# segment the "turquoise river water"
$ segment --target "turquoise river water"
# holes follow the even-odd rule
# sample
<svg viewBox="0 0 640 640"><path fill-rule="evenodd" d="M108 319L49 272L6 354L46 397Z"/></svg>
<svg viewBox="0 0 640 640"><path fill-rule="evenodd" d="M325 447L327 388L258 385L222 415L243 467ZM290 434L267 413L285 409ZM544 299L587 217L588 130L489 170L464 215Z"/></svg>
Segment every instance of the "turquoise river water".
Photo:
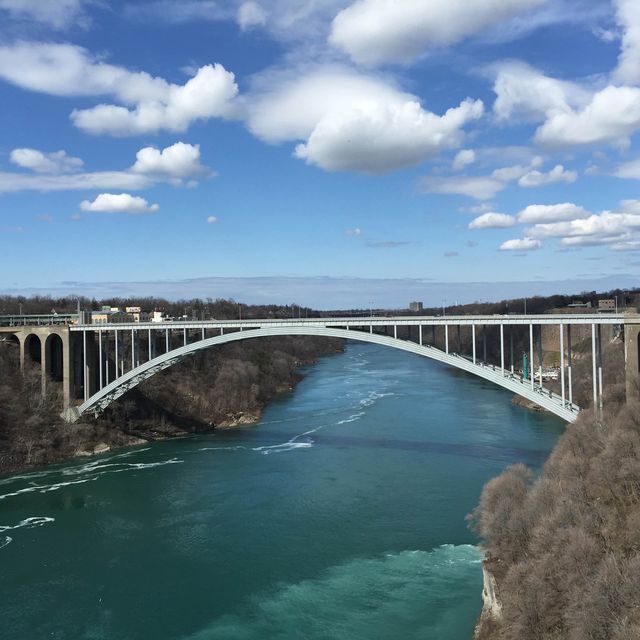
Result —
<svg viewBox="0 0 640 640"><path fill-rule="evenodd" d="M372 345L349 344L344 354L327 357L309 369L296 391L270 405L257 426L168 441L0 479L0 637L4 640L290 640L469 640L481 605L482 571L475 537L466 527L465 516L476 504L484 482L518 460L539 467L563 430L561 421L512 406L510 393L419 357Z"/></svg>

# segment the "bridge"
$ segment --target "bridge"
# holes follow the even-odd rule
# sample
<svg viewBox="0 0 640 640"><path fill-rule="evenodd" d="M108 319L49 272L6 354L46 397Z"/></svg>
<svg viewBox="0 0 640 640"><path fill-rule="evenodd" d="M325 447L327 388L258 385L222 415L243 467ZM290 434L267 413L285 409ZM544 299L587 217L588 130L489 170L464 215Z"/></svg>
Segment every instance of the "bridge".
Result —
<svg viewBox="0 0 640 640"><path fill-rule="evenodd" d="M590 340L593 406L601 410L603 403L603 331L609 331L609 339L614 336L624 336L627 393L636 393L640 382L639 351L640 315L627 314L560 314L556 315L510 315L325 317L321 318L220 320L98 324L80 324L83 315L65 317L64 322L57 318L47 325L40 315L36 323L27 324L16 321L0 327L0 340L11 340L19 346L21 368L29 361L40 366L43 392L52 379L61 382L65 420L75 422L84 414L96 416L127 391L159 372L203 350L230 342L272 336L325 336L378 344L421 355L483 378L531 401L568 422L574 422L581 408L573 402L573 343ZM559 361L554 368L559 378L559 393L546 387L542 345L544 332L558 341ZM528 344L525 353L514 354L514 335L516 344ZM470 346L465 354L461 337L463 331ZM495 355L492 364L487 356L488 343Z"/></svg>

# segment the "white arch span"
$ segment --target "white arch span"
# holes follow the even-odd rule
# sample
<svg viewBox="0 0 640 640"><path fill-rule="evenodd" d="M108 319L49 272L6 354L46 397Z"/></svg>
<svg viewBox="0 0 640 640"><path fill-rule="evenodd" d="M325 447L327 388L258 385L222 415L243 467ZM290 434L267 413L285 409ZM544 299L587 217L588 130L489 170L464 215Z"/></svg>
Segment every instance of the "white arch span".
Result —
<svg viewBox="0 0 640 640"><path fill-rule="evenodd" d="M104 387L79 406L69 408L63 415L68 422L75 422L86 412L98 414L124 393L157 373L202 350L226 343L263 337L303 335L308 336L320 336L356 340L391 347L430 358L476 375L530 400L568 422L574 422L580 409L577 405L564 402L560 396L538 386L532 386L531 381L523 381L505 369L503 376L501 368L490 365L476 364L457 354L447 353L430 346L423 346L409 341L378 334L355 330L330 328L318 326L286 326L239 331L201 340L164 353L124 374Z"/></svg>

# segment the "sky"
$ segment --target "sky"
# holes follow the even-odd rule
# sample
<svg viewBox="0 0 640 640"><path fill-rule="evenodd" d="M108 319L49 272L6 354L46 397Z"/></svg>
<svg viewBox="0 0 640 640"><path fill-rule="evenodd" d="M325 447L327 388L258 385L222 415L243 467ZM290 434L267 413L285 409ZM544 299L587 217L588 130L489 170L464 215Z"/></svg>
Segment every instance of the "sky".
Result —
<svg viewBox="0 0 640 640"><path fill-rule="evenodd" d="M640 5L633 0L0 0L0 293L230 297L247 302L299 303L321 308L402 306L417 298L427 306L551 293L636 286L640 269Z"/></svg>

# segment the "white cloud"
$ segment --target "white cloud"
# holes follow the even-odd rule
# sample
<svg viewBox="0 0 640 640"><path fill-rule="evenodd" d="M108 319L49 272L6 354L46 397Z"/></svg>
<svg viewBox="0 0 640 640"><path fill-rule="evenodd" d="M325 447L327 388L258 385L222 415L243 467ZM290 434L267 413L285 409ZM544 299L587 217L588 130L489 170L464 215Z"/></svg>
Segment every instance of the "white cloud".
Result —
<svg viewBox="0 0 640 640"><path fill-rule="evenodd" d="M614 173L614 175L621 178L632 179L640 179L640 159L636 159L622 164L618 168Z"/></svg>
<svg viewBox="0 0 640 640"><path fill-rule="evenodd" d="M101 62L85 49L74 45L24 42L0 47L0 78L22 88L57 96L111 96L123 105L101 104L92 108L72 111L71 118L75 125L89 133L118 135L122 136L156 132L160 130L183 131L194 121L215 117L232 117L234 113L233 101L238 91L234 76L220 64L202 66L184 85L176 85L143 72L133 72L121 67Z"/></svg>
<svg viewBox="0 0 640 640"><path fill-rule="evenodd" d="M206 218L206 223L209 224L214 224L218 222L218 218L215 216L211 215Z"/></svg>
<svg viewBox="0 0 640 640"><path fill-rule="evenodd" d="M501 244L500 249L502 251L531 251L539 249L542 245L540 241L529 237L526 237L522 239L511 239Z"/></svg>
<svg viewBox="0 0 640 640"><path fill-rule="evenodd" d="M491 199L498 193L508 187L511 182L518 181L519 186L527 188L541 186L559 181L572 182L577 178L576 172L566 171L562 165L558 165L548 173L539 172L535 167L540 167L544 160L538 156L534 156L528 165L514 165L495 169L489 176L460 176L446 177L436 176L423 179L420 184L423 189L429 192L448 194L466 195L481 200Z"/></svg>
<svg viewBox="0 0 640 640"><path fill-rule="evenodd" d="M613 0L617 10L617 20L623 30L622 49L619 59L619 63L614 75L618 81L629 84L640 84L640 6L637 0Z"/></svg>
<svg viewBox="0 0 640 640"><path fill-rule="evenodd" d="M378 64L390 62L410 62L429 48L449 45L507 19L542 5L545 0L405 0L400 4L395 0L357 0L334 18L329 39L333 45L347 52L356 62L364 64Z"/></svg>
<svg viewBox="0 0 640 640"><path fill-rule="evenodd" d="M79 158L68 156L65 151L59 151L47 153L35 149L25 148L19 148L11 151L10 155L10 159L12 163L20 167L29 169L37 173L47 173L51 174L66 173L77 171L81 169L83 165L83 161Z"/></svg>
<svg viewBox="0 0 640 640"><path fill-rule="evenodd" d="M558 164L550 171L546 173L535 170L528 172L518 180L518 184L522 187L536 187L559 182L572 183L576 181L578 174L574 171L566 171L563 165Z"/></svg>
<svg viewBox="0 0 640 640"><path fill-rule="evenodd" d="M490 199L505 188L505 182L488 176L454 176L452 177L427 177L420 181L419 185L425 192L455 195L463 195L482 200Z"/></svg>
<svg viewBox="0 0 640 640"><path fill-rule="evenodd" d="M119 213L137 214L154 213L158 211L159 207L157 204L149 205L146 199L125 193L118 194L102 193L96 197L93 202L85 200L79 205L83 211L96 212Z"/></svg>
<svg viewBox="0 0 640 640"><path fill-rule="evenodd" d="M243 3L238 10L237 21L242 30L246 30L258 26L265 26L267 19L267 14L260 4L254 1L249 1Z"/></svg>
<svg viewBox="0 0 640 640"><path fill-rule="evenodd" d="M571 109L565 112L552 114L536 132L535 139L540 144L551 146L561 146L580 145L607 142L627 143L630 135L640 127L640 88L609 86L594 94L590 102L582 109L578 111Z"/></svg>
<svg viewBox="0 0 640 640"><path fill-rule="evenodd" d="M352 170L367 173L378 174L417 164L427 158L435 156L442 148L457 144L462 138L461 126L482 115L482 102L467 100L458 107L449 109L442 117L425 111L417 101L407 102L399 108L388 105L371 105L367 112L357 111L328 114L320 120L307 142L296 147L295 156L328 171Z"/></svg>
<svg viewBox="0 0 640 640"><path fill-rule="evenodd" d="M453 170L462 170L467 166L474 163L476 159L476 155L474 150L469 149L465 149L458 152L453 161L452 166Z"/></svg>
<svg viewBox="0 0 640 640"><path fill-rule="evenodd" d="M353 229L348 229L345 231L345 235L352 237L357 237L362 235L362 232L360 228L351 228Z"/></svg>
<svg viewBox="0 0 640 640"><path fill-rule="evenodd" d="M580 108L587 104L591 95L577 83L554 79L545 75L538 70L522 62L508 62L493 67L496 77L493 87L497 97L493 108L497 121L507 121L513 119L529 121L540 121L558 114L571 112L573 107Z"/></svg>
<svg viewBox="0 0 640 640"><path fill-rule="evenodd" d="M119 136L137 135L165 130L183 132L194 122L215 117L232 117L234 108L232 103L238 92L234 74L228 71L220 64L202 66L184 85L169 85L165 96L159 100L141 100L132 110L122 106L101 104L89 109L74 110L70 117L77 127L93 134L107 134Z"/></svg>
<svg viewBox="0 0 640 640"><path fill-rule="evenodd" d="M182 184L184 178L214 174L199 162L199 146L177 143L162 150L147 147L138 152L135 164L128 169L119 171L84 172L68 173L44 173L44 169L51 169L49 155L42 154L43 158L33 154L17 154L16 158L24 166L35 170L37 166L41 173L0 172L0 193L27 191L54 191L102 189L142 190L160 182L167 181L175 185ZM57 152L52 156L58 168L68 167L68 160L74 166L78 166L75 158L71 158L64 152Z"/></svg>
<svg viewBox="0 0 640 640"><path fill-rule="evenodd" d="M126 171L102 171L100 172L87 172L71 174L42 174L38 175L10 172L0 172L0 193L6 193L28 191L39 191L43 192L96 189L116 189L139 190L147 188L153 184L153 180L149 176L139 175Z"/></svg>
<svg viewBox="0 0 640 640"><path fill-rule="evenodd" d="M0 0L0 11L4 10L10 14L13 18L33 20L57 29L62 29L69 26L83 15L83 6L87 4L86 0Z"/></svg>
<svg viewBox="0 0 640 640"><path fill-rule="evenodd" d="M0 46L0 78L24 89L59 96L85 96L112 95L124 103L133 104L145 100L161 100L167 93L169 86L167 82L160 78L155 78L144 72L132 72L124 68L102 62L84 48L69 44L54 44L22 41L10 45Z"/></svg>
<svg viewBox="0 0 640 640"><path fill-rule="evenodd" d="M191 177L205 174L209 172L200 162L200 146L179 142L160 150L153 147L146 147L138 151L136 155L136 161L132 168L134 173L164 175L179 178Z"/></svg>
<svg viewBox="0 0 640 640"><path fill-rule="evenodd" d="M268 74L260 78L247 107L249 128L258 137L272 143L288 140L307 140L295 148L295 156L329 171L343 170L377 174L416 164L446 148L455 147L463 140L463 125L480 118L484 110L481 102L468 99L440 116L423 109L418 98L404 92L375 76L359 74L351 70L339 67L321 68L298 77Z"/></svg>
<svg viewBox="0 0 640 640"><path fill-rule="evenodd" d="M586 218L553 223L537 224L526 231L528 235L539 238L550 237L596 236L602 238L607 242L613 237L618 238L626 234L640 230L640 215L636 214L605 211L599 214L594 214Z"/></svg>
<svg viewBox="0 0 640 640"><path fill-rule="evenodd" d="M532 224L557 222L589 217L591 214L582 207L571 203L561 203L552 205L530 205L523 209L517 215L518 222Z"/></svg>
<svg viewBox="0 0 640 640"><path fill-rule="evenodd" d="M516 223L516 219L512 216L505 214L491 212L483 214L476 218L468 225L469 229L505 228L513 227Z"/></svg>

